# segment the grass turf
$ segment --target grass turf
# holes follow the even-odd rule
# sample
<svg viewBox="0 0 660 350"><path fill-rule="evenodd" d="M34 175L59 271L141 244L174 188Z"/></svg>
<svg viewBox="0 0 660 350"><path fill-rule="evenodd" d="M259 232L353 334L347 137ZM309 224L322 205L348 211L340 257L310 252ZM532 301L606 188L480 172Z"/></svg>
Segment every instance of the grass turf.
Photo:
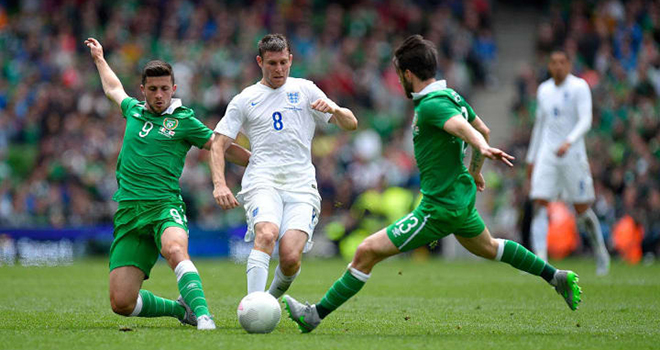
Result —
<svg viewBox="0 0 660 350"><path fill-rule="evenodd" d="M657 348L660 343L660 263L649 266L629 266L615 262L609 277L595 278L593 262L586 260L570 260L557 263L559 268L571 268L580 274L580 282L585 294L579 310L572 313L561 298L540 278L521 273L505 264L478 261L452 262L437 260L418 262L406 259L392 259L377 266L370 280L359 294L330 316L313 333L302 335L283 309L282 320L273 333L265 335L246 334L237 322L235 309L245 290L245 265L223 260L197 261L210 307L218 327L217 331L201 332L189 326L181 326L174 318L124 318L111 313L107 293L107 261L86 259L71 266L51 267L0 267L0 349L168 349L172 348L227 349L479 349L487 348L644 349ZM318 301L329 287L344 271L346 263L338 260L311 260L304 263L302 273L288 293L300 300ZM173 274L161 260L143 286L163 297L175 298L178 294Z"/></svg>

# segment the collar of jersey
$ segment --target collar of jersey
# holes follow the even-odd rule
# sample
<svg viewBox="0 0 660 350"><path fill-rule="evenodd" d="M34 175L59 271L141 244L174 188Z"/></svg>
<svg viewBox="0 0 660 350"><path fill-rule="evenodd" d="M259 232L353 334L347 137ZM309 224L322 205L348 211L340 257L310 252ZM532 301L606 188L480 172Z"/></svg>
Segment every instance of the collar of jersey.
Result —
<svg viewBox="0 0 660 350"><path fill-rule="evenodd" d="M176 109L182 106L182 102L181 99L177 98L173 98L168 108L160 114L158 115L172 115ZM156 115L156 114L152 112L147 108L145 100L141 102L143 110L154 115Z"/></svg>
<svg viewBox="0 0 660 350"><path fill-rule="evenodd" d="M182 106L182 102L181 99L177 98L173 98L171 101L171 103L167 109L160 114L163 115L167 115L167 114L171 115L176 109L177 108Z"/></svg>
<svg viewBox="0 0 660 350"><path fill-rule="evenodd" d="M412 96L413 100L417 100L433 92L446 89L447 87L446 80L438 80L426 86L423 90L418 93L412 93Z"/></svg>

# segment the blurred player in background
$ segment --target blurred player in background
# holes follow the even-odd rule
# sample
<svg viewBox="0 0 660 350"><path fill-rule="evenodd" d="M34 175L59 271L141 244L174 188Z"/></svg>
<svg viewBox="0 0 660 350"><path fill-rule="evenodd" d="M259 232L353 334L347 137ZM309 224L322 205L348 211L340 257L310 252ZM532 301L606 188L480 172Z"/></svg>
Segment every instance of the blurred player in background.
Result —
<svg viewBox="0 0 660 350"><path fill-rule="evenodd" d="M213 195L224 211L236 207L239 203L225 183L224 173L225 163L224 156L225 150L242 130L249 139L252 153L249 164L243 177L241 191L237 196L245 207L248 230L245 237L246 242L254 240L254 246L247 258L247 293L265 290L268 277L270 258L276 244L279 240L279 263L268 292L277 298L287 290L300 271L302 252L311 249L313 230L319 219L321 198L318 191L314 167L311 160L311 143L317 124L334 123L344 130L356 130L358 121L349 109L340 107L328 98L313 82L303 79L288 77L293 58L288 40L282 34L268 34L259 41L256 60L263 73L261 81L246 88L232 99L224 116L215 129L216 136L211 148L211 165L214 187Z"/></svg>
<svg viewBox="0 0 660 350"><path fill-rule="evenodd" d="M310 332L320 324L321 320L357 293L367 281L374 265L388 257L417 248L454 233L456 238L464 247L475 255L508 263L516 268L541 277L554 287L572 310L576 309L581 299L577 276L573 271L558 270L515 242L502 239L493 239L475 207L476 192L485 190L485 182L480 170L486 157L510 165L513 157L498 149L490 147L488 143L489 129L459 94L448 88L444 80L436 81L437 53L434 44L418 35L414 35L406 39L396 51L393 61L406 96L414 101L413 137L415 157L420 171L422 201L414 211L387 227L368 237L360 244L354 257L343 276L333 284L319 303L312 305L304 305L287 295L283 297L287 310L302 332ZM472 157L469 169L463 165L463 156L468 144L472 147Z"/></svg>
<svg viewBox="0 0 660 350"><path fill-rule="evenodd" d="M604 242L599 221L591 207L595 198L593 182L587 157L584 136L590 130L592 121L592 102L590 89L586 81L571 74L571 62L566 52L559 50L551 53L548 68L551 78L542 83L538 88L536 117L526 160L528 164L528 176L531 180L530 196L535 205L531 227L533 251L542 259L547 260L548 203L562 195L561 199L573 204L578 217L578 223L586 227L596 258L598 275L606 275L609 270L610 257Z"/></svg>
<svg viewBox="0 0 660 350"><path fill-rule="evenodd" d="M181 105L181 100L171 98L177 89L171 66L165 62L157 60L148 62L143 70L141 90L146 102L141 102L127 95L120 81L104 59L102 45L95 39L89 38L85 42L97 67L106 96L119 105L127 123L121 151L118 158L116 174L118 187L113 199L119 202L118 209L114 217L114 239L110 252L109 288L111 305L114 312L120 315L146 317L172 316L187 324L196 325L198 329L216 329L210 315L199 275L188 254L188 233L185 205L181 197L179 183L186 155L192 145L209 150L213 137L213 132L196 118L193 110ZM177 302L159 297L141 287L158 258L159 251L176 274L180 296ZM250 152L236 145L228 147L228 157L238 164L247 165Z"/></svg>

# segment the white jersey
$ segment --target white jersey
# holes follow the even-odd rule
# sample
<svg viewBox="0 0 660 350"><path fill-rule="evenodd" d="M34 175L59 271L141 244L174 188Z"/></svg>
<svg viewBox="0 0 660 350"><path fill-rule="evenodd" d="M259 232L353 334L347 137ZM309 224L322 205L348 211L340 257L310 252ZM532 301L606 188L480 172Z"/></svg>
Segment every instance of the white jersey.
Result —
<svg viewBox="0 0 660 350"><path fill-rule="evenodd" d="M322 113L311 108L311 103L327 96L313 82L304 79L288 77L284 85L276 89L257 83L246 88L231 100L224 116L215 128L215 132L235 139L240 130L249 138L252 155L242 180L242 189L239 196L255 188L272 187L282 190L298 192L318 193L314 167L311 160L311 145L317 123L327 123L332 115L328 113Z"/></svg>
<svg viewBox="0 0 660 350"><path fill-rule="evenodd" d="M586 158L586 150L583 136L591 129L592 117L592 102L590 89L586 81L573 75L569 74L561 85L556 86L553 79L547 80L540 85L537 92L537 108L536 117L526 161L534 164L537 160L547 157L552 157L563 143L568 141L572 145L565 157L571 157L578 156Z"/></svg>

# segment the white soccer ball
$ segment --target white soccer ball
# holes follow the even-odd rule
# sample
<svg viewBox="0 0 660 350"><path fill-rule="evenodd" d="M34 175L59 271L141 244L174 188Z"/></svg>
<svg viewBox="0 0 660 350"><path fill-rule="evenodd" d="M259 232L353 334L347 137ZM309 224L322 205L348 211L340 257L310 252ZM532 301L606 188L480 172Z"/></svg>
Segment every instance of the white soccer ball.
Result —
<svg viewBox="0 0 660 350"><path fill-rule="evenodd" d="M267 292L253 292L244 297L239 304L237 310L237 314L239 322L244 329L249 333L268 333L272 332L279 322L281 317L281 308L277 299Z"/></svg>

